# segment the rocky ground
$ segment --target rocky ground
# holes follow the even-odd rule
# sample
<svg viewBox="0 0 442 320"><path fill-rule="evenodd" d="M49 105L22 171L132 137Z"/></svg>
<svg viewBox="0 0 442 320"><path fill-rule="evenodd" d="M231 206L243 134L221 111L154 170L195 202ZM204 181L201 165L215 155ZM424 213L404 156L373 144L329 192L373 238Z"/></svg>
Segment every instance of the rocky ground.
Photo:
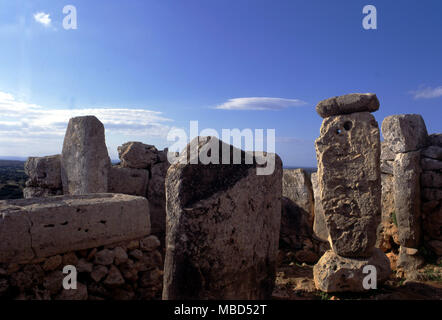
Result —
<svg viewBox="0 0 442 320"><path fill-rule="evenodd" d="M429 264L418 270L415 274L409 275L408 281L401 272L394 272L388 281L381 287L377 290L361 294L350 293L330 294L324 293L315 289L313 278L313 265L297 262L295 258L295 253L290 251L280 251L276 283L272 298L279 300L442 300L442 265Z"/></svg>

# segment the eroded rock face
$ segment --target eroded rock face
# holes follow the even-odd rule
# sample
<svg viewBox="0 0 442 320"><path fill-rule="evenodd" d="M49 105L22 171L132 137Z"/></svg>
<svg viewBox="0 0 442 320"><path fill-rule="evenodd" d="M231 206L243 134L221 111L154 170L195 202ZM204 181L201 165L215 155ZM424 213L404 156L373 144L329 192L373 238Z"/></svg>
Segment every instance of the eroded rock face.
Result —
<svg viewBox="0 0 442 320"><path fill-rule="evenodd" d="M27 187L23 189L23 196L25 199L30 198L35 198L48 197L53 196L62 195L62 190L58 189L51 189L36 187Z"/></svg>
<svg viewBox="0 0 442 320"><path fill-rule="evenodd" d="M140 169L145 169L149 168L158 161L158 151L155 146L144 144L140 142L128 142L117 148L118 152L121 162L121 166L126 167Z"/></svg>
<svg viewBox="0 0 442 320"><path fill-rule="evenodd" d="M360 112L373 112L379 110L379 101L376 95L372 93L355 93L336 97L334 97L321 101L316 107L316 111L322 118L326 118L332 116L355 113Z"/></svg>
<svg viewBox="0 0 442 320"><path fill-rule="evenodd" d="M70 119L67 129L64 141L62 154L61 167L63 187L64 194L77 195L81 195L93 193L103 193L107 192L108 186L108 177L111 164L105 141L104 125L94 116L85 116Z"/></svg>
<svg viewBox="0 0 442 320"><path fill-rule="evenodd" d="M427 145L428 141L428 135L425 123L422 117L417 114L404 114L402 115L395 115L385 118L382 124L382 133L386 142L395 153L402 153L419 150Z"/></svg>
<svg viewBox="0 0 442 320"><path fill-rule="evenodd" d="M375 248L371 257L358 259L341 257L331 250L326 252L319 261L313 268L314 279L316 288L324 292L362 292L368 290L363 288L364 278L368 275L362 271L366 265L370 265L375 267L377 272L377 287L386 281L391 273L390 262L383 252L379 249Z"/></svg>
<svg viewBox="0 0 442 320"><path fill-rule="evenodd" d="M328 241L329 232L328 231L325 219L324 211L322 206L321 197L319 186L317 172L311 174L311 179L314 196L314 218L313 231L316 237L323 241Z"/></svg>
<svg viewBox="0 0 442 320"><path fill-rule="evenodd" d="M310 179L304 169L283 169L283 196L289 199L295 203L304 213L308 217L309 223L311 227L313 226L314 208L313 191Z"/></svg>
<svg viewBox="0 0 442 320"><path fill-rule="evenodd" d="M108 191L111 193L119 193L140 196L146 197L149 180L149 171L141 169L137 169L127 168L119 166L112 166L110 169L108 183Z"/></svg>
<svg viewBox="0 0 442 320"><path fill-rule="evenodd" d="M61 176L61 155L53 155L55 156L37 157L29 157L24 166L25 172L29 177L28 184L27 182L28 187L38 187L50 189L61 189L62 185Z"/></svg>
<svg viewBox="0 0 442 320"><path fill-rule="evenodd" d="M149 206L150 212L152 229L152 233L160 236L161 239L165 239L164 238L166 227L166 199L165 184L167 171L170 166L170 164L164 157L162 162L154 164L151 168L151 178L149 182L148 189Z"/></svg>
<svg viewBox="0 0 442 320"><path fill-rule="evenodd" d="M378 228L378 233L376 246L380 248L385 252L391 250L394 245L399 245L398 233L398 229L396 225L396 217L394 201L394 193L393 191L394 179L393 175L385 174L381 174L382 190L382 199L381 203L382 211L382 216L381 223Z"/></svg>
<svg viewBox="0 0 442 320"><path fill-rule="evenodd" d="M244 164L245 152L241 151L242 164L203 164L190 156L190 163L185 163L191 143L181 155L179 161L169 168L166 179L167 219L167 245L165 267L163 299L265 299L270 297L274 284L279 235L281 220L282 166L280 158L276 156L275 171L269 175L257 175L258 164ZM205 147L212 146L211 153L222 150L222 144L232 151L230 156L236 150L213 137L200 137L198 151L210 153ZM221 151L218 159L221 162Z"/></svg>
<svg viewBox="0 0 442 320"><path fill-rule="evenodd" d="M418 248L420 241L421 234L420 181L420 151L415 152L401 153L397 154L394 164L394 196L395 210L398 226L398 230L399 242L402 246L412 248Z"/></svg>
<svg viewBox="0 0 442 320"><path fill-rule="evenodd" d="M3 217L0 221L0 263L6 262L8 263L26 261L33 259L46 257L70 251L87 249L97 246L143 237L150 233L150 226L148 202L145 198L119 194L95 194L80 196L63 196L39 199L32 199L0 201L0 213Z"/></svg>
<svg viewBox="0 0 442 320"><path fill-rule="evenodd" d="M378 125L372 114L366 112L335 116L324 119L321 129L321 135L316 141L316 148L318 160L318 173L322 204L329 234L332 248L336 253L344 257L370 257L376 241L376 230L381 218L381 183L379 159L380 155L380 137Z"/></svg>

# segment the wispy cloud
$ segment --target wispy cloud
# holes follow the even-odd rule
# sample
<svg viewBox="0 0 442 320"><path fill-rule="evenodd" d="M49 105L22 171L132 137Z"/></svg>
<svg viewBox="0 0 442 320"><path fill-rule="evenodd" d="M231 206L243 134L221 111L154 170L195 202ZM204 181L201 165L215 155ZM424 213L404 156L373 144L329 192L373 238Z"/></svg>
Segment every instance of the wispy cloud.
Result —
<svg viewBox="0 0 442 320"><path fill-rule="evenodd" d="M168 123L173 120L163 117L161 112L142 109L118 108L94 108L72 109L54 109L16 100L14 96L0 91L0 155L18 155L18 149L25 157L31 152L40 154L58 152L61 147L69 119L76 116L95 115L104 125L106 129L106 134L115 137L149 142L151 138L165 140L170 129ZM118 146L108 143L109 149L113 151Z"/></svg>
<svg viewBox="0 0 442 320"><path fill-rule="evenodd" d="M50 14L43 12L38 12L33 15L34 19L36 22L40 23L45 26L49 26L51 25L51 21Z"/></svg>
<svg viewBox="0 0 442 320"><path fill-rule="evenodd" d="M413 94L415 99L428 99L437 98L442 96L442 86L440 86L435 88L427 87L418 89L418 90L412 91L409 93Z"/></svg>
<svg viewBox="0 0 442 320"><path fill-rule="evenodd" d="M238 98L230 99L226 102L215 107L215 109L230 110L279 110L291 107L297 107L307 105L307 103L301 100L297 99L274 98L266 97L246 97L242 98Z"/></svg>

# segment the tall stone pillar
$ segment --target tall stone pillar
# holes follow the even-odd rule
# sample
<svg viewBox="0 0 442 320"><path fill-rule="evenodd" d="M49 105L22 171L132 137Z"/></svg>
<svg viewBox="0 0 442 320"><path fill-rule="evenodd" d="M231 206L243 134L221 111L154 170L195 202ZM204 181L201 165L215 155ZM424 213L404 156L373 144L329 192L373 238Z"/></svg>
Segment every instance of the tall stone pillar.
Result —
<svg viewBox="0 0 442 320"><path fill-rule="evenodd" d="M320 136L316 141L316 149L318 161L318 179L322 206L326 224L329 234L328 238L332 249L326 252L314 268L314 278L317 289L327 292L352 291L364 291L363 282L364 276L363 269L367 264L376 267L378 284L387 279L391 271L388 259L380 249L375 248L377 227L381 217L380 135L378 124L371 112L378 110L379 102L375 94L351 94L320 101L315 110L324 118L320 132Z"/></svg>

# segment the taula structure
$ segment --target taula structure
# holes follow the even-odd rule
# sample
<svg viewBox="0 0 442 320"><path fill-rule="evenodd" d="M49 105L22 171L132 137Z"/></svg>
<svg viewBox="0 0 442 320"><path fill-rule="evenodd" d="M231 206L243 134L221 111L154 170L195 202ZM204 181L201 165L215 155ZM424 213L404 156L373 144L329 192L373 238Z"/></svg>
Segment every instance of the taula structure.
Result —
<svg viewBox="0 0 442 320"><path fill-rule="evenodd" d="M379 126L371 113L379 108L379 102L375 94L352 94L322 101L316 107L318 114L324 117L321 129L321 135L316 141L316 147L318 162L318 177L323 213L325 218L331 250L326 252L314 268L314 277L316 288L326 292L353 291L364 291L363 282L364 277L363 268L367 265L373 265L377 270L377 282L385 281L391 273L389 261L383 252L375 247L377 226L380 222L381 214L380 138Z"/></svg>

